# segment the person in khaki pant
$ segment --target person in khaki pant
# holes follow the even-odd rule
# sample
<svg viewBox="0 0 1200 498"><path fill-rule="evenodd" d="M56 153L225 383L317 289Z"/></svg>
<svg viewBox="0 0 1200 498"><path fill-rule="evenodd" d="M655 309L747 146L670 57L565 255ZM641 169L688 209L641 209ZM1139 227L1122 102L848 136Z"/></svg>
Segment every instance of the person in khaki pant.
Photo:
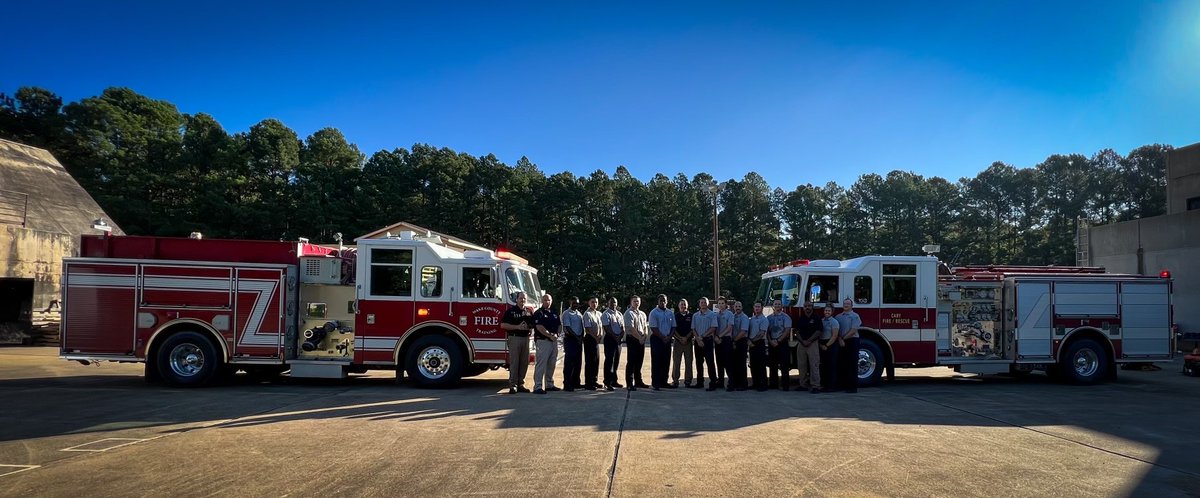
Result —
<svg viewBox="0 0 1200 498"><path fill-rule="evenodd" d="M530 392L524 385L529 363L529 339L532 326L532 316L526 308L527 297L524 292L519 292L516 298L515 304L506 311L502 319L501 328L506 331L509 369L509 393L514 394L521 392Z"/></svg>
<svg viewBox="0 0 1200 498"><path fill-rule="evenodd" d="M796 354L800 380L800 390L806 389L815 394L820 392L821 387L820 364L820 340L822 329L822 317L814 313L813 303L805 301L803 309L793 329L798 342Z"/></svg>

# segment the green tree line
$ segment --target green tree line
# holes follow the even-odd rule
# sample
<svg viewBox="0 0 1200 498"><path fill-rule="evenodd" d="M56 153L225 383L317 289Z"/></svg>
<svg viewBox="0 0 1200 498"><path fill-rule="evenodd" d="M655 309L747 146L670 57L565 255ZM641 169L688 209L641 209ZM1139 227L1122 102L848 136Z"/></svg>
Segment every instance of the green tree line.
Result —
<svg viewBox="0 0 1200 498"><path fill-rule="evenodd" d="M902 171L862 175L850 184L771 186L754 171L739 179L657 174L646 183L632 176L624 166L579 177L569 172L547 175L525 156L510 166L492 155L476 156L423 144L364 154L336 128L323 128L302 139L278 119L265 119L243 132L229 133L210 114L182 114L173 104L118 87L65 105L60 97L45 89L24 86L11 95L0 94L0 137L50 150L121 227L129 234L183 236L197 230L212 238L296 239L331 242L336 232L351 238L403 220L491 247L504 247L528 258L539 269L543 287L560 296L655 294L694 297L712 294L712 203L719 207L722 293L752 299L761 274L771 264L802 258L845 258L868 254L919 254L924 243L942 244L942 258L960 263L1074 265L1077 220L1102 223L1164 214L1166 145L1145 145L1122 155L1108 148L1090 155L1055 153L1031 168L995 162L974 176L954 181Z"/></svg>

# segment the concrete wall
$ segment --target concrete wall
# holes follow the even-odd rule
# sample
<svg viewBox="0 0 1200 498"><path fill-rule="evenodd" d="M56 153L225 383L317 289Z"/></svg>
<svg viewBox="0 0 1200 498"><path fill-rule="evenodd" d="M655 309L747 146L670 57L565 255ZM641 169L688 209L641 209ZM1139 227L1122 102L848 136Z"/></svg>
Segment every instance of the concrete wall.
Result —
<svg viewBox="0 0 1200 498"><path fill-rule="evenodd" d="M1167 170L1167 214L1181 213L1187 210L1187 199L1200 197L1200 143L1172 150L1168 153Z"/></svg>
<svg viewBox="0 0 1200 498"><path fill-rule="evenodd" d="M1169 270L1174 278L1174 305L1175 321L1184 332L1200 331L1200 209L1173 214L1101 226L1092 227L1089 232L1089 245L1090 265L1104 267L1113 272L1155 275L1164 270Z"/></svg>
<svg viewBox="0 0 1200 498"><path fill-rule="evenodd" d="M0 225L0 276L12 278L34 278L33 310L48 308L51 300L60 300L63 258L78 256L78 239L72 235L33 230L14 225Z"/></svg>

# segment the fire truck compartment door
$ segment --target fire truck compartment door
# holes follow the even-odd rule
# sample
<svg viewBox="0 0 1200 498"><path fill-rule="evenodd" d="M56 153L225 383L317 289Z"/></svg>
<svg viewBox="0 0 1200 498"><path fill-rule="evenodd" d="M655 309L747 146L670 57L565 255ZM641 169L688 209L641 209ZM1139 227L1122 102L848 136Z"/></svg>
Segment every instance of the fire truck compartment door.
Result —
<svg viewBox="0 0 1200 498"><path fill-rule="evenodd" d="M1053 338L1051 316L1052 310L1050 284L1041 282L1017 283L1016 296L1016 337L1018 358L1023 359L1050 357Z"/></svg>
<svg viewBox="0 0 1200 498"><path fill-rule="evenodd" d="M1126 355L1170 355L1171 333L1169 319L1169 286L1165 281L1152 283L1123 283L1121 301L1122 331L1122 353Z"/></svg>

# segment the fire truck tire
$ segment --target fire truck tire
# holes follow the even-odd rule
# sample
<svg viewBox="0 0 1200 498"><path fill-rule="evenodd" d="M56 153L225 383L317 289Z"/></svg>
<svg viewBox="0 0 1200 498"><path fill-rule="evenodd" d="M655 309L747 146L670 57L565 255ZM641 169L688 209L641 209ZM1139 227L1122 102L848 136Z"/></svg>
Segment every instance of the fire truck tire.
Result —
<svg viewBox="0 0 1200 498"><path fill-rule="evenodd" d="M1102 381L1109 373L1109 361L1104 348L1091 339L1080 339L1070 343L1065 354L1061 357L1058 372L1066 381L1076 384L1094 384Z"/></svg>
<svg viewBox="0 0 1200 498"><path fill-rule="evenodd" d="M440 335L429 335L418 339L407 351L405 363L408 376L417 386L427 388L444 388L454 386L462 378L465 365L464 355L456 341L448 337Z"/></svg>
<svg viewBox="0 0 1200 498"><path fill-rule="evenodd" d="M160 375L165 382L171 385L187 387L202 386L212 382L224 366L218 350L211 340L199 333L191 331L184 331L172 335L166 339L158 349L156 361Z"/></svg>
<svg viewBox="0 0 1200 498"><path fill-rule="evenodd" d="M858 382L859 386L863 387L872 386L879 384L885 367L885 357L881 349L872 339L866 338L861 338L859 352L858 373L859 377Z"/></svg>

